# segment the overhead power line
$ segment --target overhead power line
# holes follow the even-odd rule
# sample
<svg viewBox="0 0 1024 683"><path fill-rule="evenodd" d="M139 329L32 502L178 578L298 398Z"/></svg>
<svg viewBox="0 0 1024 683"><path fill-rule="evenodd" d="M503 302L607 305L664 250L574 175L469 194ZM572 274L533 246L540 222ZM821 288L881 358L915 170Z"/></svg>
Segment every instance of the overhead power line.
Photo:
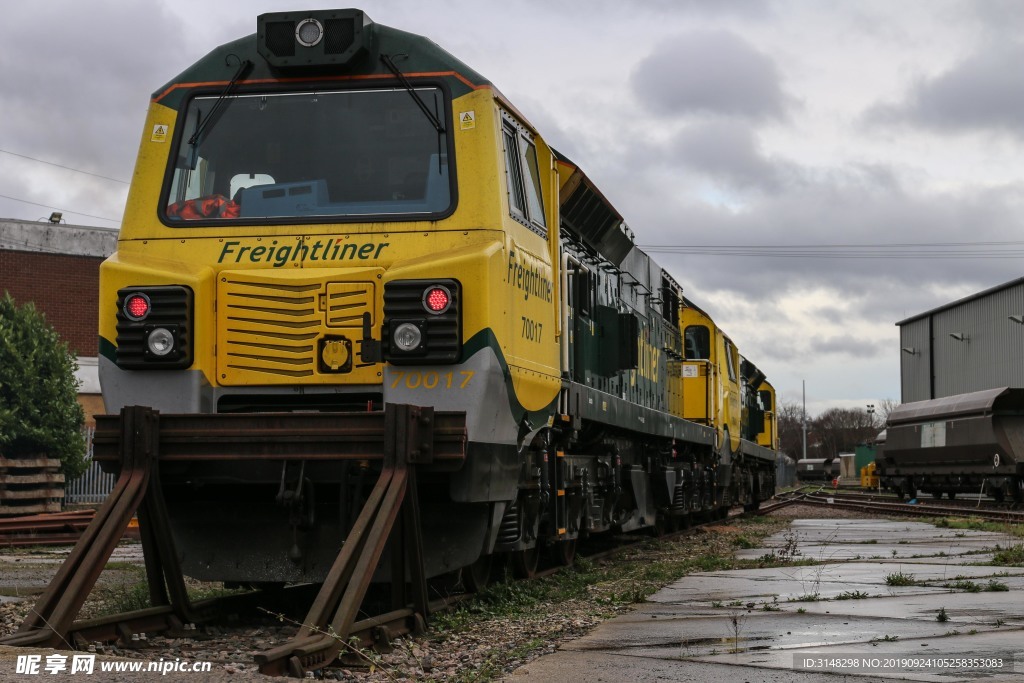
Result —
<svg viewBox="0 0 1024 683"><path fill-rule="evenodd" d="M124 180L103 175L75 168L60 164L13 152L6 150L0 149L0 152L13 156L56 167L74 172L99 178L127 185L129 182Z"/></svg>
<svg viewBox="0 0 1024 683"><path fill-rule="evenodd" d="M81 216L117 223L121 223L120 219L116 219L84 213L61 207L43 204L0 194L0 198L19 202L48 209Z"/></svg>
<svg viewBox="0 0 1024 683"><path fill-rule="evenodd" d="M759 258L827 259L973 259L1024 258L1024 241L1006 241L1000 242L894 243L890 244L825 244L803 245L639 245L644 252L704 256L754 257Z"/></svg>

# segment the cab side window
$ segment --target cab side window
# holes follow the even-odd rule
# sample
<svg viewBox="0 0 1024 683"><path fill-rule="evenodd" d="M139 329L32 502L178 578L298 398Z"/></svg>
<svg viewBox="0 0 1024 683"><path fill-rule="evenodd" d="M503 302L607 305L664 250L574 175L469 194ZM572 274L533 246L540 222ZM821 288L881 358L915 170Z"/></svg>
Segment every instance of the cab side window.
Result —
<svg viewBox="0 0 1024 683"><path fill-rule="evenodd" d="M685 354L685 360L705 360L710 359L710 331L706 326L698 325L691 325L686 328L684 332Z"/></svg>
<svg viewBox="0 0 1024 683"><path fill-rule="evenodd" d="M503 112L502 134L510 212L513 218L522 223L541 236L548 236L542 196L537 152L530 133Z"/></svg>
<svg viewBox="0 0 1024 683"><path fill-rule="evenodd" d="M737 379L736 364L735 360L736 350L733 344L729 340L725 340L725 350L727 369L730 380L735 382Z"/></svg>

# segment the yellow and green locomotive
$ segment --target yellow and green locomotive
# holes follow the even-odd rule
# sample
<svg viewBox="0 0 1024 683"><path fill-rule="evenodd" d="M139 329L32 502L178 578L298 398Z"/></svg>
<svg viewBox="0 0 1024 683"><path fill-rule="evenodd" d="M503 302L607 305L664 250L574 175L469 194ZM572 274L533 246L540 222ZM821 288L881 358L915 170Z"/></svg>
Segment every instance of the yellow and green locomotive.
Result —
<svg viewBox="0 0 1024 683"><path fill-rule="evenodd" d="M166 413L375 412L392 403L425 406L465 414L466 459L456 472L425 472L418 483L428 576L486 565L493 558L511 558L520 573L532 574L543 549L571 563L577 539L592 533L669 527L740 504L751 508L774 493L774 390L709 316L684 297L681 286L638 247L620 214L577 166L556 152L489 81L427 39L374 23L360 10L269 13L258 17L256 34L219 47L153 94L116 253L101 267L100 374L107 410L142 404ZM312 460L306 464L174 463L159 475L185 573L201 578L255 583L322 580L371 484L374 464ZM294 491L291 508L280 505L284 490Z"/></svg>

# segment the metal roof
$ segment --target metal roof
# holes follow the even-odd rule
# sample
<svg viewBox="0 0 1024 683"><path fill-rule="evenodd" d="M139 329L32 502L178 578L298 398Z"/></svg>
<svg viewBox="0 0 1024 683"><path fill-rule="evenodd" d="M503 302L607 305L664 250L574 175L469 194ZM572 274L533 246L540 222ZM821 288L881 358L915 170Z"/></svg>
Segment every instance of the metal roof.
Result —
<svg viewBox="0 0 1024 683"><path fill-rule="evenodd" d="M994 293L1008 289L1020 284L1024 284L1024 277L1022 277L987 289L927 311L894 323L899 326L924 318L928 317L940 312L954 308L974 300L984 298Z"/></svg>
<svg viewBox="0 0 1024 683"><path fill-rule="evenodd" d="M1019 404L1022 392L1005 387L1001 387L929 400L913 402L896 407L890 414L887 421L889 426L907 423L975 414L981 415L992 412L998 399L1005 395L1010 396L1012 402Z"/></svg>

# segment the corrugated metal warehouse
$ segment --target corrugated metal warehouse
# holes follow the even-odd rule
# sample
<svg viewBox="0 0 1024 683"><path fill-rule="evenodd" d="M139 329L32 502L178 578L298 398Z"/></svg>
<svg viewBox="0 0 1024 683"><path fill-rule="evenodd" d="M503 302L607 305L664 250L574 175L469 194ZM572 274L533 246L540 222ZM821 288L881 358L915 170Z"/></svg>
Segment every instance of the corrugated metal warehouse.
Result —
<svg viewBox="0 0 1024 683"><path fill-rule="evenodd" d="M999 387L1024 388L1024 278L1020 278L898 322L901 341L901 386L903 403L946 397L964 393Z"/></svg>

